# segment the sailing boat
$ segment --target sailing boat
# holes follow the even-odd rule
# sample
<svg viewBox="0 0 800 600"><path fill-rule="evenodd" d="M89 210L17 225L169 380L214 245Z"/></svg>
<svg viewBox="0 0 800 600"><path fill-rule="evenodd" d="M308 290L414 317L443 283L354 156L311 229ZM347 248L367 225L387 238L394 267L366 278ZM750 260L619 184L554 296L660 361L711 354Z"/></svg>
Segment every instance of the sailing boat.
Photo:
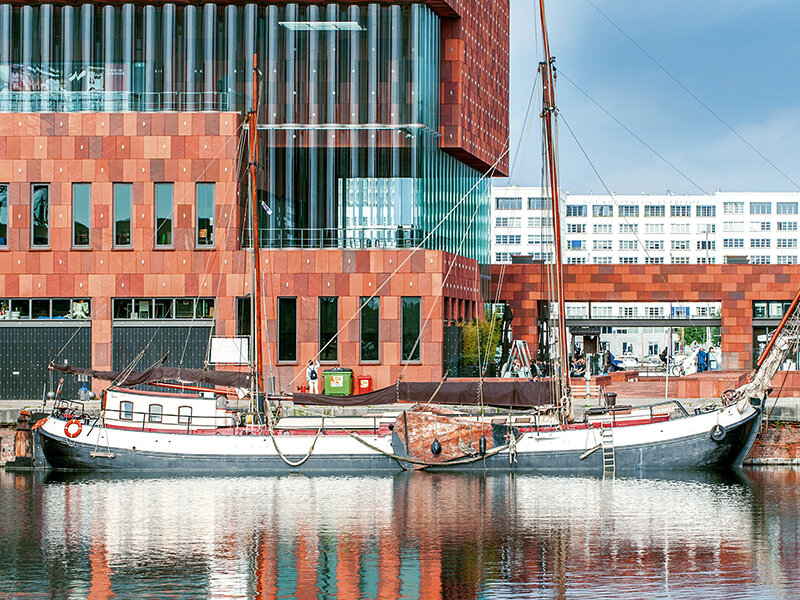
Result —
<svg viewBox="0 0 800 600"><path fill-rule="evenodd" d="M567 352L554 127L556 116L553 74L543 4L540 0L546 59L540 64L544 96L543 118L556 241L555 274L559 339L553 381L499 381L416 383L397 382L394 386L348 399L312 394L295 394L296 405L383 406L388 409L370 416L278 418L267 405L263 413L240 416L218 406L214 396L144 392L117 385L104 390L101 417L95 420L84 414L81 404L57 398L54 411L37 428L47 462L55 469L110 470L217 470L255 472L299 470L365 472L411 469L457 470L474 469L608 473L671 469L714 468L740 464L754 441L770 382L792 345L800 339L799 291L748 383L724 396L720 405L690 414L677 400L629 410L601 410L575 423L567 370ZM260 326L263 320L257 313L255 339L256 364L251 374L174 371L157 368L125 376L125 386L172 379L253 389L253 398L263 389ZM259 247L255 187L256 76L254 80L254 109L250 115L250 161L254 272L258 281ZM113 378L118 375L52 365L55 370ZM254 305L260 311L259 285L255 286ZM413 408L397 410L401 402L414 402ZM504 410L488 414L486 406Z"/></svg>

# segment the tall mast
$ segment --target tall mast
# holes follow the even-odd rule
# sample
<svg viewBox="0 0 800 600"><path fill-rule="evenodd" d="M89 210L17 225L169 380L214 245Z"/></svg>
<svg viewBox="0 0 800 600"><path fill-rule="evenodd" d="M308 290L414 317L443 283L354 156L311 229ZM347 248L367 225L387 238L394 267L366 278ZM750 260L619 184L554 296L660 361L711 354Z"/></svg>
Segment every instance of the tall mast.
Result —
<svg viewBox="0 0 800 600"><path fill-rule="evenodd" d="M545 60L539 64L539 70L542 76L543 94L543 108L542 113L548 176L550 185L554 232L555 251L556 289L558 312L558 366L557 373L560 389L560 398L565 416L570 417L572 411L568 369L569 369L566 325L560 217L558 170L555 141L554 123L557 117L557 111L555 101L554 81L555 75L554 60L551 56L545 18L544 0L539 0Z"/></svg>
<svg viewBox="0 0 800 600"><path fill-rule="evenodd" d="M252 241L253 273L254 278L252 290L252 305L251 310L254 316L254 357L253 366L257 379L256 385L258 389L264 390L264 383L262 361L262 324L261 271L258 209L256 179L256 167L258 160L257 131L258 87L257 55L253 54L253 88L252 109L249 115L249 155L250 193Z"/></svg>

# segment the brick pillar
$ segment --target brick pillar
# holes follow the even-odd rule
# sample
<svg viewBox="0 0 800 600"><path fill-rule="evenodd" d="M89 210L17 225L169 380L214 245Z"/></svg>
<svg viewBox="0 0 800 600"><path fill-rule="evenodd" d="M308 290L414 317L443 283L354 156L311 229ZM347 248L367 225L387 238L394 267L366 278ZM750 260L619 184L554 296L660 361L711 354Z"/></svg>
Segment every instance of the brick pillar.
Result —
<svg viewBox="0 0 800 600"><path fill-rule="evenodd" d="M753 334L752 317L752 301L748 299L729 299L722 300L721 307L721 338L722 370L749 370L752 366L752 338Z"/></svg>

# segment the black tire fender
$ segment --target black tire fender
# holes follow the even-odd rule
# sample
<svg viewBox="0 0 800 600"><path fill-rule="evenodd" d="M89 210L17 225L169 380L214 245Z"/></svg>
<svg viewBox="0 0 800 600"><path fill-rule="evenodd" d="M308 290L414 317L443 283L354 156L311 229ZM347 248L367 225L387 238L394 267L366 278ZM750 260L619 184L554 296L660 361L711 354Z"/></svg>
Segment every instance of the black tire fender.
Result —
<svg viewBox="0 0 800 600"><path fill-rule="evenodd" d="M710 434L711 439L717 442L721 442L725 439L727 432L726 428L718 423L711 429Z"/></svg>

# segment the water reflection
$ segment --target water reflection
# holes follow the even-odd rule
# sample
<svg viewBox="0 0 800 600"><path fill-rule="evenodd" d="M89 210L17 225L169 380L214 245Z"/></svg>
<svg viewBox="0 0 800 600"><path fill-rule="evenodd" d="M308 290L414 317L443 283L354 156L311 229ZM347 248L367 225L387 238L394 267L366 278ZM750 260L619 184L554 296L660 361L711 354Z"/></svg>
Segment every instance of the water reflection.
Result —
<svg viewBox="0 0 800 600"><path fill-rule="evenodd" d="M746 476L603 480L588 478L458 475L415 473L393 477L293 476L256 478L194 477L133 478L0 475L0 596L15 598L380 598L464 599L475 598L785 598L800 586L800 527L796 469L749 471Z"/></svg>

